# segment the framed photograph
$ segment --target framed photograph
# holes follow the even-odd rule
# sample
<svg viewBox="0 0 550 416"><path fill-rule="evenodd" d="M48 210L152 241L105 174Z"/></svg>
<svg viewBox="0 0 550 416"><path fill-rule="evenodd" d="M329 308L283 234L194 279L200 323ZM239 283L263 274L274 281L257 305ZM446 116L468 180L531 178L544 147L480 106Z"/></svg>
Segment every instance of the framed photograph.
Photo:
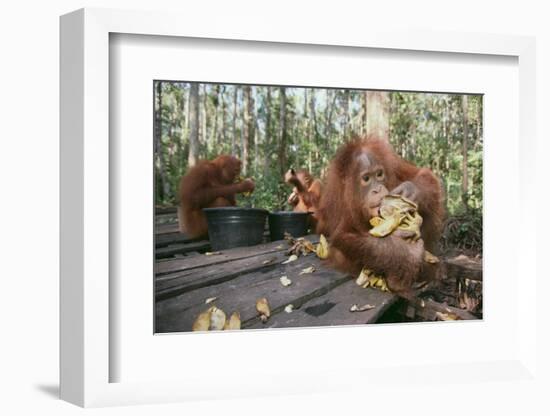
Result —
<svg viewBox="0 0 550 416"><path fill-rule="evenodd" d="M318 393L363 388L378 389L398 378L403 386L439 382L442 371L452 371L454 381L477 383L533 379L535 372L536 324L530 319L537 307L532 292L537 277L533 257L536 225L527 208L535 192L525 171L534 163L534 147L518 144L535 142L535 41L527 37L369 30L344 31L327 39L322 30L281 32L269 24L242 35L234 34L228 21L207 29L199 21L182 27L175 14L83 9L61 17L61 397L82 407L277 394ZM521 231L514 240L503 238L501 230L511 211ZM522 284L517 283L521 264Z"/></svg>

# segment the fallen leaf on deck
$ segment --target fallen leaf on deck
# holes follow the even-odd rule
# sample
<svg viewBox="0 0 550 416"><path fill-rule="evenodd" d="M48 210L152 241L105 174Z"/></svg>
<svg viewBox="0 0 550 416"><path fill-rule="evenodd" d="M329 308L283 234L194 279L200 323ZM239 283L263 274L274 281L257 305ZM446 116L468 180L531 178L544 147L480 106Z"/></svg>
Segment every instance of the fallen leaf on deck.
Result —
<svg viewBox="0 0 550 416"><path fill-rule="evenodd" d="M290 256L287 260L282 262L282 264L287 264L291 262L296 261L298 258L298 256L294 254Z"/></svg>
<svg viewBox="0 0 550 416"><path fill-rule="evenodd" d="M226 330L239 330L241 329L241 325L240 314L237 312L233 312L229 319L226 322L223 329Z"/></svg>
<svg viewBox="0 0 550 416"><path fill-rule="evenodd" d="M204 254L207 256L218 255L222 253L218 251L219 252L205 252Z"/></svg>
<svg viewBox="0 0 550 416"><path fill-rule="evenodd" d="M292 281L285 275L283 276L281 276L280 279L281 284L286 287L290 285L291 285Z"/></svg>
<svg viewBox="0 0 550 416"><path fill-rule="evenodd" d="M296 243L304 250L308 252L313 252L315 251L315 247L313 243L306 239L302 237L296 240Z"/></svg>
<svg viewBox="0 0 550 416"><path fill-rule="evenodd" d="M211 312L209 308L208 310L200 314L199 315L195 321L192 326L192 331L208 331L208 330L210 326L210 320Z"/></svg>
<svg viewBox="0 0 550 416"><path fill-rule="evenodd" d="M306 274L310 274L314 272L315 271L315 267L313 265L302 270L299 274L300 275Z"/></svg>
<svg viewBox="0 0 550 416"><path fill-rule="evenodd" d="M216 300L218 298L216 297L209 297L211 298L207 298L205 301L205 304L208 304Z"/></svg>
<svg viewBox="0 0 550 416"><path fill-rule="evenodd" d="M288 240L291 247L287 252L288 255L292 254L301 255L305 256L312 252L315 252L315 246L308 240L302 237L295 239L291 237L287 238L284 238Z"/></svg>
<svg viewBox="0 0 550 416"><path fill-rule="evenodd" d="M322 233L320 236L320 241L316 248L316 252L317 256L321 259L327 259L329 254L329 249L328 242L326 238Z"/></svg>
<svg viewBox="0 0 550 416"><path fill-rule="evenodd" d="M224 328L226 320L226 316L223 310L220 309L214 306L210 308L211 315L210 316L210 330L221 330Z"/></svg>
<svg viewBox="0 0 550 416"><path fill-rule="evenodd" d="M256 309L260 315L260 320L261 318L262 322L266 322L267 320L270 316L270 308L267 300L264 296L264 298L261 298L256 301Z"/></svg>
<svg viewBox="0 0 550 416"><path fill-rule="evenodd" d="M350 311L351 312L361 312L370 310L375 308L375 306L374 305L366 304L360 307L356 304L355 304L351 306Z"/></svg>
<svg viewBox="0 0 550 416"><path fill-rule="evenodd" d="M285 306L284 310L286 313L290 313L293 312L294 306L292 304L288 304L290 305Z"/></svg>
<svg viewBox="0 0 550 416"><path fill-rule="evenodd" d="M265 260L261 263L264 265L268 264L272 262L272 259L268 259L270 260Z"/></svg>
<svg viewBox="0 0 550 416"><path fill-rule="evenodd" d="M451 312L449 313L436 312L435 314L438 319L444 321L460 320L461 318L457 315Z"/></svg>
<svg viewBox="0 0 550 416"><path fill-rule="evenodd" d="M284 246L283 245L279 245L275 247L277 250L280 250L284 248Z"/></svg>

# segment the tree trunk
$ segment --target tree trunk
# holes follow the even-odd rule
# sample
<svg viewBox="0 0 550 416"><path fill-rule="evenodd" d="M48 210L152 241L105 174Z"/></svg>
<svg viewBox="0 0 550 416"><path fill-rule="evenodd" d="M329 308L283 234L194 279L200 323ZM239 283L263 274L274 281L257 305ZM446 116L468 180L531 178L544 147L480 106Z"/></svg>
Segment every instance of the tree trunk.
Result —
<svg viewBox="0 0 550 416"><path fill-rule="evenodd" d="M188 92L187 90L186 99L186 111L187 113L185 119L185 127L186 133L188 133L190 129L190 99L191 95L190 92L190 88Z"/></svg>
<svg viewBox="0 0 550 416"><path fill-rule="evenodd" d="M329 99L329 95L330 90L327 90L326 111L327 114L326 119L325 131L326 136L325 147L325 153L328 154L330 149L330 141L332 130L332 121L334 110L335 103L337 98L337 94L333 90L332 101Z"/></svg>
<svg viewBox="0 0 550 416"><path fill-rule="evenodd" d="M482 125L482 110L483 98L479 97L477 101L477 108L476 115L477 119L476 128L476 149L480 148L481 147Z"/></svg>
<svg viewBox="0 0 550 416"><path fill-rule="evenodd" d="M389 142L389 118L390 96L388 92L376 91L366 91L367 109L367 137L371 136L379 138Z"/></svg>
<svg viewBox="0 0 550 416"><path fill-rule="evenodd" d="M257 173L258 171L259 146L261 138L261 132L258 123L258 116L256 108L256 101L258 98L258 88L254 88L252 98L253 102L252 106L253 110L252 114L254 131L254 160L253 158L254 172Z"/></svg>
<svg viewBox="0 0 550 416"><path fill-rule="evenodd" d="M279 131L279 170L282 177L286 171L287 167L286 140L287 140L286 133L286 93L284 87L280 87L279 90L280 98Z"/></svg>
<svg viewBox="0 0 550 416"><path fill-rule="evenodd" d="M463 156L462 167L462 198L464 206L467 210L468 206L468 173L467 169L468 159L468 148L469 124L468 113L468 96L463 94L462 99L463 127L462 155Z"/></svg>
<svg viewBox="0 0 550 416"><path fill-rule="evenodd" d="M218 147L220 146L220 141L224 143L225 145L226 141L226 114L225 91L225 86L223 86L222 85L220 94L221 108L221 118L220 133L217 135L215 144L217 148Z"/></svg>
<svg viewBox="0 0 550 416"><path fill-rule="evenodd" d="M171 171L171 167L174 166L174 159L173 161L174 155L175 145L174 134L175 120L176 118L174 112L177 111L177 104L170 112L168 116L168 132L167 137L168 141L166 146L168 151L167 160L166 159L168 171ZM174 93L172 91L171 95Z"/></svg>
<svg viewBox="0 0 550 416"><path fill-rule="evenodd" d="M312 160L311 137L311 121L308 116L308 93L307 88L304 88L304 98L303 96L304 101L302 118L303 124L303 135L305 140L308 144L308 150L307 163L308 169L311 173L312 167ZM304 141L302 138L302 144Z"/></svg>
<svg viewBox="0 0 550 416"><path fill-rule="evenodd" d="M202 107L201 116L202 120L202 124L199 123L200 127L202 127L201 137L199 141L203 143L204 155L207 159L210 150L209 147L207 129L207 115L208 105L207 101L208 97L206 84L203 85Z"/></svg>
<svg viewBox="0 0 550 416"><path fill-rule="evenodd" d="M251 86L244 86L244 107L243 112L244 128L243 159L243 173L245 176L248 174L251 163L251 145L254 141L255 134L254 113L254 100L252 96L252 91Z"/></svg>
<svg viewBox="0 0 550 416"><path fill-rule="evenodd" d="M344 102L343 109L344 115L343 136L343 141L347 141L349 138L350 118L349 99L350 95L350 91L345 89L344 94Z"/></svg>
<svg viewBox="0 0 550 416"><path fill-rule="evenodd" d="M189 144L188 167L192 167L197 163L199 148L199 83L192 82L190 88L189 119Z"/></svg>
<svg viewBox="0 0 550 416"><path fill-rule="evenodd" d="M158 164L159 174L161 181L161 191L158 199L164 200L168 198L170 189L169 184L166 177L164 156L163 152L162 141L162 82L158 80L157 85L157 90L158 106L156 114L155 123L155 147L156 155L158 158Z"/></svg>
<svg viewBox="0 0 550 416"><path fill-rule="evenodd" d="M271 129L271 120L272 104L271 87L266 87L267 89L266 101L265 116L265 126L264 149L264 176L267 176L269 172L270 157L271 151L270 152Z"/></svg>
<svg viewBox="0 0 550 416"><path fill-rule="evenodd" d="M362 94L361 93L362 111L362 119L361 134L362 136L366 135L367 129L367 96L366 92Z"/></svg>
<svg viewBox="0 0 550 416"><path fill-rule="evenodd" d="M312 88L310 95L310 112L311 118L310 127L312 131L311 134L314 138L315 150L315 161L317 162L319 158L319 135L316 114L316 90Z"/></svg>
<svg viewBox="0 0 550 416"><path fill-rule="evenodd" d="M237 129L236 125L237 119L237 112L238 90L238 86L234 85L233 104L233 111L232 130L231 147L231 151L232 155L236 156L237 152L236 142L237 136Z"/></svg>
<svg viewBox="0 0 550 416"><path fill-rule="evenodd" d="M185 105L187 100L185 92L185 84L181 83L179 86L181 90L181 105L180 109L181 113L181 133L180 137L178 141L178 156L176 159L177 166L176 169L179 177L183 174L184 159L184 153L185 143L187 136L186 119L187 121L186 113L187 109Z"/></svg>
<svg viewBox="0 0 550 416"><path fill-rule="evenodd" d="M248 143L249 141L248 108L248 104L249 86L245 86L243 89L243 102L241 118L242 125L241 136L241 150L242 172L243 175L246 176L248 171L248 160L249 162L248 153L249 147Z"/></svg>
<svg viewBox="0 0 550 416"><path fill-rule="evenodd" d="M215 88L215 93L214 97L215 100L213 114L213 125L211 131L209 143L210 143L210 148L213 149L216 147L218 132L218 120L219 116L218 112L220 101L220 93L221 87L218 83Z"/></svg>
<svg viewBox="0 0 550 416"><path fill-rule="evenodd" d="M261 132L258 123L257 117L255 117L254 122L254 146L253 165L254 173L258 172L259 161L258 163L259 155L259 144L261 140Z"/></svg>

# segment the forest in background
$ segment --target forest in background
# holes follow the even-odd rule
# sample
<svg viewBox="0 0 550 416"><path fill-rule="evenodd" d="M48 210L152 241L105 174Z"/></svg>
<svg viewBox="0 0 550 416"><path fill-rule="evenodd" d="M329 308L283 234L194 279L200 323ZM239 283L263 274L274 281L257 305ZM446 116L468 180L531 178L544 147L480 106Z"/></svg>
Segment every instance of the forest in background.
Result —
<svg viewBox="0 0 550 416"><path fill-rule="evenodd" d="M178 181L197 160L213 158L220 154L233 154L243 160L243 176L253 178L257 186L249 198L238 197L239 205L261 207L269 210L288 209L286 202L290 189L283 181L283 174L290 168L306 168L316 177L323 178L330 161L340 145L354 137L375 131L388 138L399 155L417 165L431 168L441 179L445 190L448 215L443 245L481 250L483 133L482 118L482 96L438 93L392 92L340 89L218 84L163 81L154 81L155 110L155 201L157 205L176 205Z"/></svg>

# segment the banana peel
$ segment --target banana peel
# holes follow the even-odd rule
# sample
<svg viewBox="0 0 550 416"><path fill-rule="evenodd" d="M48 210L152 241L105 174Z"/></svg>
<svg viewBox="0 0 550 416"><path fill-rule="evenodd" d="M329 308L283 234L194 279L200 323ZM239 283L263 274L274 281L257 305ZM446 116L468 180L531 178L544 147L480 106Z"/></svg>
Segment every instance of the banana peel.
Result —
<svg viewBox="0 0 550 416"><path fill-rule="evenodd" d="M245 178L241 175L239 175L236 179L236 183L239 183L245 180L247 178ZM249 191L245 192L244 192L241 194L245 197L249 197L251 196L251 192Z"/></svg>
<svg viewBox="0 0 550 416"><path fill-rule="evenodd" d="M386 280L383 276L378 276L373 272L367 268L363 268L360 274L356 280L356 284L365 288L369 287L378 289L382 291L389 291Z"/></svg>
<svg viewBox="0 0 550 416"><path fill-rule="evenodd" d="M316 255L321 259L327 259L329 255L329 247L328 242L326 238L323 234L321 234L319 243L316 248L315 251Z"/></svg>
<svg viewBox="0 0 550 416"><path fill-rule="evenodd" d="M420 226L422 223L422 217L417 213L418 205L406 198L399 195L387 195L382 201L380 207L380 217L373 217L369 222L373 228L368 232L375 237L384 237L392 233L398 228L412 232L420 239Z"/></svg>
<svg viewBox="0 0 550 416"><path fill-rule="evenodd" d="M384 219L380 217L373 217L370 222L372 226L373 223L378 224L368 231L372 235L376 237L384 237L392 233L396 229L397 229L401 222L403 217L397 215Z"/></svg>
<svg viewBox="0 0 550 416"><path fill-rule="evenodd" d="M380 208L380 217L372 217L369 222L373 228L368 232L375 237L384 237L391 234L396 230L406 231L410 235L406 240L414 242L421 238L421 228L423 220L417 210L418 206L413 202L399 195L389 195L383 198ZM440 261L436 256L426 250L423 258L426 263L435 264Z"/></svg>

